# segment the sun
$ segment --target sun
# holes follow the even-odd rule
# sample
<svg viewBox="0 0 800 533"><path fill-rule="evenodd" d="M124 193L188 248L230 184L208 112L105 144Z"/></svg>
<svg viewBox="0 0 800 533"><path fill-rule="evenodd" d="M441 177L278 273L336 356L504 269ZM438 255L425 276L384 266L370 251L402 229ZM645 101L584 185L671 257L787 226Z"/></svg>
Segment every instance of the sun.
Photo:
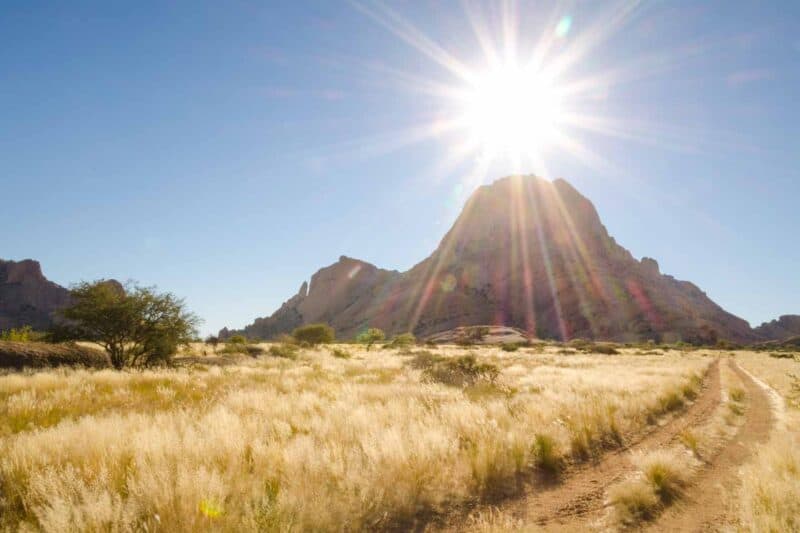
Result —
<svg viewBox="0 0 800 533"><path fill-rule="evenodd" d="M490 157L507 156L513 158L519 158L529 154L540 154L556 141L563 118L562 103L563 99L556 83L542 72L530 67L524 67L511 63L494 67L470 77L469 83L459 95L461 125L466 131L471 143Z"/></svg>

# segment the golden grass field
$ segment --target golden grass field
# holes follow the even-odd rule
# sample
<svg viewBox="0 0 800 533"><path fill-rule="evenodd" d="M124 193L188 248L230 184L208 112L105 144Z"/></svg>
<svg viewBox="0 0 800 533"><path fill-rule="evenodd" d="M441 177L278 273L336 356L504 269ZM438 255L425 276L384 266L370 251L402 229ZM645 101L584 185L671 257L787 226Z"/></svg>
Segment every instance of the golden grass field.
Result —
<svg viewBox="0 0 800 533"><path fill-rule="evenodd" d="M676 416L698 393L700 381L718 356L718 352L646 352L626 348L621 355L563 354L555 346L506 352L496 348L430 347L432 353L451 358L468 352L500 369L498 380L460 388L426 381L402 351L344 345L351 358L333 357L330 347L302 350L296 359L235 357L229 365L195 363L177 368L129 371L62 369L0 375L0 529L30 531L343 531L401 529L424 523L432 530L448 523L448 515L492 516L492 503L514 494L525 474L589 462L665 416ZM776 531L796 518L800 478L797 449L777 434L743 472L741 517L743 530ZM797 362L744 353L736 357L743 367L789 396L792 382L782 382L784 372L800 367ZM468 521L476 529L503 529L504 519ZM787 415L785 423L798 432L797 417ZM776 505L789 516L772 518Z"/></svg>

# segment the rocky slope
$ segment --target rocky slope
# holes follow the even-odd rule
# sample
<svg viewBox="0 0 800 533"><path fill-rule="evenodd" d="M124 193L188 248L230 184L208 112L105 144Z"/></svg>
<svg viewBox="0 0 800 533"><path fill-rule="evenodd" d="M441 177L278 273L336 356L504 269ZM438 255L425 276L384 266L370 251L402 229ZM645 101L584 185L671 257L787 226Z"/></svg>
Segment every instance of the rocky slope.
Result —
<svg viewBox="0 0 800 533"><path fill-rule="evenodd" d="M27 325L37 330L42 330L48 328L52 322L53 313L67 304L69 296L68 290L46 279L43 274L39 263L33 260L13 261L5 261L0 259L0 331Z"/></svg>
<svg viewBox="0 0 800 533"><path fill-rule="evenodd" d="M784 315L770 322L765 322L753 329L755 333L762 338L769 340L782 340L794 337L800 336L800 315Z"/></svg>
<svg viewBox="0 0 800 533"><path fill-rule="evenodd" d="M475 190L456 222L432 255L406 272L387 271L347 256L320 270L271 316L257 319L241 331L220 331L222 338L235 333L268 339L304 323L325 322L332 325L340 338L351 338L367 326L383 328L389 334L410 331L420 337L467 325L490 324L515 327L541 338L584 338L626 341L641 340L714 342L717 338L745 342L758 338L747 322L723 310L694 285L660 273L657 261L647 258L638 261L608 234L591 202L564 180L549 181L530 176L504 178Z"/></svg>

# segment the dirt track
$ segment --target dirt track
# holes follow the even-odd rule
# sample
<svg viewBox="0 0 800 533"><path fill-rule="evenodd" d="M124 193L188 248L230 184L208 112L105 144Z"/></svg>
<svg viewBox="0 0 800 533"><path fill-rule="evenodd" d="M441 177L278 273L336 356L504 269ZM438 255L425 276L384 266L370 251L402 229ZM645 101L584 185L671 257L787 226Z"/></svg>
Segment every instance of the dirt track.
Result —
<svg viewBox="0 0 800 533"><path fill-rule="evenodd" d="M731 367L741 380L745 388L748 400L745 416L745 421L736 434L696 475L683 498L664 513L648 529L652 531L672 531L681 532L720 531L733 522L733 510L726 499L738 485L738 468L745 463L759 444L767 441L775 421L768 397L762 387L758 386L748 374L742 371L736 363L729 361Z"/></svg>
<svg viewBox="0 0 800 533"><path fill-rule="evenodd" d="M668 444L687 428L702 424L712 416L721 399L719 361L715 361L710 369L702 391L696 400L683 414L652 430L630 443L627 447L602 457L599 462L587 464L551 490L541 491L530 496L522 503L524 507L519 515L528 523L534 523L548 530L566 531L575 530L586 530L588 524L599 520L604 510L604 503L607 489L634 470L634 466L630 460L630 452L638 450L651 450Z"/></svg>
<svg viewBox="0 0 800 533"><path fill-rule="evenodd" d="M566 473L562 479L548 487L537 485L529 486L523 495L498 506L499 511L529 525L548 531L583 531L597 529L606 511L605 503L608 489L631 474L634 470L630 452L650 451L673 444L684 430L703 425L711 419L721 402L720 364L727 365L741 380L745 389L747 406L744 415L744 422L732 438L723 443L695 474L681 499L662 513L653 522L641 525L647 531L718 531L733 523L735 511L728 505L727 496L738 484L738 469L749 458L760 442L766 441L775 422L767 392L761 387L731 359L712 363L699 397L685 412L663 424L630 439L626 447L603 455L598 461L580 466Z"/></svg>

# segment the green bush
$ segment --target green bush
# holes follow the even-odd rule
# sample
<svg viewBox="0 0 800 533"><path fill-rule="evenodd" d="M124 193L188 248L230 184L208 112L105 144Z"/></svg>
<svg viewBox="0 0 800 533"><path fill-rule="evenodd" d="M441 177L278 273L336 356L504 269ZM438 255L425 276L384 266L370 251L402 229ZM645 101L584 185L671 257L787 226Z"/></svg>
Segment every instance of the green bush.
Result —
<svg viewBox="0 0 800 533"><path fill-rule="evenodd" d="M514 352L518 350L519 349L519 345L515 343L504 343L500 346L502 350L508 352Z"/></svg>
<svg viewBox="0 0 800 533"><path fill-rule="evenodd" d="M299 348L297 345L284 343L285 344L275 344L271 346L268 351L269 355L279 357L291 359L296 359Z"/></svg>
<svg viewBox="0 0 800 533"><path fill-rule="evenodd" d="M243 345L247 344L247 338L242 335L234 335L227 339L226 344L237 345Z"/></svg>
<svg viewBox="0 0 800 533"><path fill-rule="evenodd" d="M310 324L298 327L293 330L292 335L298 342L307 343L311 346L315 346L319 344L327 344L335 341L335 333L333 328L326 324L320 323Z"/></svg>
<svg viewBox="0 0 800 533"><path fill-rule="evenodd" d="M379 342L385 339L385 333L381 329L377 328L369 328L358 335L356 339L359 343L367 345L367 350L369 351L374 343Z"/></svg>
<svg viewBox="0 0 800 533"><path fill-rule="evenodd" d="M415 344L416 340L415 336L411 333L404 333L395 336L389 344L388 346L391 348L402 348L410 346Z"/></svg>
<svg viewBox="0 0 800 533"><path fill-rule="evenodd" d="M9 330L0 332L0 340L12 342L30 342L34 341L36 336L31 327L26 325L20 328L13 328Z"/></svg>

